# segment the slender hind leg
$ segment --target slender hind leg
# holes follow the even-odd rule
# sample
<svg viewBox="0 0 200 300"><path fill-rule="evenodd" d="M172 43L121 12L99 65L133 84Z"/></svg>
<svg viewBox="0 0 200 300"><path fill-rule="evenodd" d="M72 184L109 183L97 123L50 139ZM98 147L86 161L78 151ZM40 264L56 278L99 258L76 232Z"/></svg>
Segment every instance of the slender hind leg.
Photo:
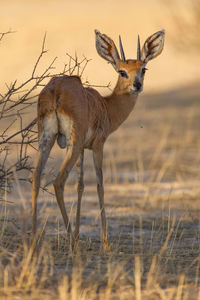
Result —
<svg viewBox="0 0 200 300"><path fill-rule="evenodd" d="M43 134L40 141L39 151L37 155L36 164L35 169L33 173L32 186L32 239L36 232L37 220L37 199L39 191L40 185L40 180L42 171L44 168L48 158L50 152L53 145L55 141L55 136L57 135L51 135L45 136L45 134Z"/></svg>
<svg viewBox="0 0 200 300"><path fill-rule="evenodd" d="M82 196L84 189L84 183L83 178L84 172L83 167L84 155L84 151L83 149L80 155L76 165L77 169L78 177L78 184L77 188L78 196L77 208L76 217L75 234L75 242L78 241L79 237L80 218L81 202Z"/></svg>
<svg viewBox="0 0 200 300"><path fill-rule="evenodd" d="M58 204L62 215L67 232L72 240L72 246L74 243L74 239L72 233L70 222L65 208L64 199L64 186L70 171L76 162L80 154L80 148L74 145L73 145L69 147L66 158L62 164L58 174L54 183L54 187L57 201Z"/></svg>
<svg viewBox="0 0 200 300"><path fill-rule="evenodd" d="M39 191L40 183L40 179L42 171L44 168L48 158L49 154L54 143L58 128L56 115L52 113L52 114L47 116L43 119L39 118L38 121L39 146L39 150L37 156L36 162L35 169L33 173L32 184L32 242L34 236L36 232L37 222L37 199Z"/></svg>
<svg viewBox="0 0 200 300"><path fill-rule="evenodd" d="M100 209L101 213L102 231L102 239L104 243L104 248L105 246L106 251L110 251L110 249L108 241L107 227L105 210L104 203L104 197L103 178L102 168L103 156L103 149L97 151L93 151L93 157L96 174L97 180L97 191L99 199Z"/></svg>

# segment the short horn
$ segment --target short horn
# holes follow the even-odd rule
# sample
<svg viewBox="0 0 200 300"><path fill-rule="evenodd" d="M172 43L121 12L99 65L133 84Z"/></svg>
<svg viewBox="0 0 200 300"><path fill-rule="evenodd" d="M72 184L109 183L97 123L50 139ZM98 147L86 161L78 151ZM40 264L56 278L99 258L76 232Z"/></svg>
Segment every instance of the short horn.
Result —
<svg viewBox="0 0 200 300"><path fill-rule="evenodd" d="M138 34L138 38L137 51L137 60L141 60L141 53L140 42L140 38Z"/></svg>
<svg viewBox="0 0 200 300"><path fill-rule="evenodd" d="M125 56L122 44L121 37L119 34L119 41L121 56L122 60L125 61L125 59L126 61Z"/></svg>

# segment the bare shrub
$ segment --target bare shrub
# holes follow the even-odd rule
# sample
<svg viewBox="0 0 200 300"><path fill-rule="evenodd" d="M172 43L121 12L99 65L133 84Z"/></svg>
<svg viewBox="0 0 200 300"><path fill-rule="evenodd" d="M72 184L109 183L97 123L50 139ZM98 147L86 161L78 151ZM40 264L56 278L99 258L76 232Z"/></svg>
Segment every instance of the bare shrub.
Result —
<svg viewBox="0 0 200 300"><path fill-rule="evenodd" d="M56 56L41 72L41 62L43 57L47 51L45 48L46 35L45 35L42 43L42 47L39 55L28 78L24 82L20 83L16 80L8 85L6 85L6 93L0 93L0 151L0 191L8 190L12 187L13 179L17 176L19 180L25 180L30 182L30 173L33 167L32 160L30 156L29 151L31 148L36 150L35 144L37 141L37 130L36 128L37 118L32 119L33 117L31 113L35 107L37 101L37 97L41 89L52 76L73 75L71 74L82 76L85 69L89 61L87 58L83 57L80 60L76 55L73 57L67 53L66 56L68 61L60 72L56 73L54 65L55 67ZM5 36L12 32L10 31L4 33L0 33L0 43ZM85 85L90 85L86 80ZM18 149L16 152L16 145L18 145Z"/></svg>

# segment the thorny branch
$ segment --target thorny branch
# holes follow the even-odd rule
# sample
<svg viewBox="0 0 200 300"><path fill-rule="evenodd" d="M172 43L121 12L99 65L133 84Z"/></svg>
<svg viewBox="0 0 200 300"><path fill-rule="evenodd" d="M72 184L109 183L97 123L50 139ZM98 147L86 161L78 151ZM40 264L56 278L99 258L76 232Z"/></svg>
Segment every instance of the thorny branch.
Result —
<svg viewBox="0 0 200 300"><path fill-rule="evenodd" d="M30 157L31 149L36 151L37 133L36 122L37 124L37 118L32 114L33 108L36 113L35 105L37 101L37 97L41 89L47 82L47 80L54 76L75 75L82 77L86 67L90 60L83 56L80 60L75 53L75 58L66 52L68 63L64 64L63 70L59 73L54 72L55 68L55 64L57 57L55 57L43 71L39 73L38 69L41 64L42 57L48 52L45 48L46 36L45 33L43 40L41 50L37 58L29 77L24 82L20 83L16 80L10 84L6 84L6 93L0 93L0 191L11 189L16 174L18 174L18 180L31 182L31 174L33 167L32 157ZM0 33L0 42L5 35L11 33L10 31L4 33ZM85 79L84 86L90 86L89 82ZM46 191L46 186L42 188ZM105 87L109 87L110 83Z"/></svg>

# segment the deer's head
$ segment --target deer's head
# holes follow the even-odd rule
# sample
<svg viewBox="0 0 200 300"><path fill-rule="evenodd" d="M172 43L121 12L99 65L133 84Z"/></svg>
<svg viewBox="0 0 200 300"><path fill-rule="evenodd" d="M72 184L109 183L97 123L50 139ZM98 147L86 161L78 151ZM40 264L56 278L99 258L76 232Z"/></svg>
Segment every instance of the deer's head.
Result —
<svg viewBox="0 0 200 300"><path fill-rule="evenodd" d="M137 59L126 59L125 56L120 35L119 40L121 59L114 41L106 35L101 33L97 30L95 30L96 38L96 48L99 55L113 65L114 68L119 74L118 82L115 90L119 94L137 94L143 90L143 82L145 74L146 68L147 63L151 60L160 55L163 49L165 32L164 30L160 30L149 37L145 42L141 50L140 45L140 40L138 35L137 55Z"/></svg>

